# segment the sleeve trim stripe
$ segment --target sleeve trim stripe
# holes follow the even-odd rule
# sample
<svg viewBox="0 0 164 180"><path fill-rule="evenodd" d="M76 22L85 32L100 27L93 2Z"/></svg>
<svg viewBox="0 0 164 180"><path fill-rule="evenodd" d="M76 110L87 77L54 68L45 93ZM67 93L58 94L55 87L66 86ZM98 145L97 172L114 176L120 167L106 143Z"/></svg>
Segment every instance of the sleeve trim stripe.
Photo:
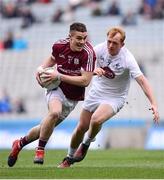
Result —
<svg viewBox="0 0 164 180"><path fill-rule="evenodd" d="M93 71L93 53L91 49L86 45L85 44L84 48L88 54L88 60L86 70L89 71Z"/></svg>

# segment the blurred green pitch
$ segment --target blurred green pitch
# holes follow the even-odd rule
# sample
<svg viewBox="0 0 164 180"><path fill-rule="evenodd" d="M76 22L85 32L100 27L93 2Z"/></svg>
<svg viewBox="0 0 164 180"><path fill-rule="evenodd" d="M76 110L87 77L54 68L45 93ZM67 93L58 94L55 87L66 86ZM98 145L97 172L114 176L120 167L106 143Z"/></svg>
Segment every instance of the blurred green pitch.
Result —
<svg viewBox="0 0 164 180"><path fill-rule="evenodd" d="M145 179L164 179L164 153L162 150L156 151L137 150L132 149L118 150L90 150L85 159L80 163L74 164L71 168L63 169L58 169L57 166L60 161L66 156L67 150L47 150L46 152L45 161L44 165L39 165L33 164L34 150L23 150L20 154L18 161L14 167L10 168L7 165L7 157L10 150L4 150L0 149L0 179L24 179L22 178L31 179L108 179L112 178L113 179L128 178L132 179L136 178Z"/></svg>

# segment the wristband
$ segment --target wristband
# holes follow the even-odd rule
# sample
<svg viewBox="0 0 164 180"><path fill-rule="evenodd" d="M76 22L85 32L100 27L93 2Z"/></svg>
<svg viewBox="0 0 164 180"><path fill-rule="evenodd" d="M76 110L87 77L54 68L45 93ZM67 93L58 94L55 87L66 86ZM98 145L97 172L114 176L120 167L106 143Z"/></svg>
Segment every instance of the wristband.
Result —
<svg viewBox="0 0 164 180"><path fill-rule="evenodd" d="M58 81L61 81L61 74L59 72L57 76Z"/></svg>

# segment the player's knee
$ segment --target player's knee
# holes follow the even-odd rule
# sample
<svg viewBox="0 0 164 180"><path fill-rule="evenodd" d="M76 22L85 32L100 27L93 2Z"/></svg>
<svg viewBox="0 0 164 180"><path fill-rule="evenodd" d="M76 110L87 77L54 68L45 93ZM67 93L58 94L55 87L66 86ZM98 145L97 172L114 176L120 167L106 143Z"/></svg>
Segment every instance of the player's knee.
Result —
<svg viewBox="0 0 164 180"><path fill-rule="evenodd" d="M77 132L79 133L84 133L85 132L90 128L84 124L79 125L77 128Z"/></svg>
<svg viewBox="0 0 164 180"><path fill-rule="evenodd" d="M102 123L101 119L100 119L96 116L92 116L91 123L91 125L97 127L101 127Z"/></svg>
<svg viewBox="0 0 164 180"><path fill-rule="evenodd" d="M50 119L55 119L53 120L58 119L59 119L61 112L59 111L52 111L50 112L49 113Z"/></svg>

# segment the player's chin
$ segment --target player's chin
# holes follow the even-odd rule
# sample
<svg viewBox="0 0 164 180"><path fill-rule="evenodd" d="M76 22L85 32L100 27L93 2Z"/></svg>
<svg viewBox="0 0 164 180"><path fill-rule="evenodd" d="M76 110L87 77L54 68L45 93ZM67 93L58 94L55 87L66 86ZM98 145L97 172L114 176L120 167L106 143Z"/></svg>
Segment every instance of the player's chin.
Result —
<svg viewBox="0 0 164 180"><path fill-rule="evenodd" d="M110 50L108 50L110 55L114 56L118 54L119 53L112 49Z"/></svg>
<svg viewBox="0 0 164 180"><path fill-rule="evenodd" d="M80 52L81 50L82 52L83 47L79 46L77 46L76 49L76 51Z"/></svg>

